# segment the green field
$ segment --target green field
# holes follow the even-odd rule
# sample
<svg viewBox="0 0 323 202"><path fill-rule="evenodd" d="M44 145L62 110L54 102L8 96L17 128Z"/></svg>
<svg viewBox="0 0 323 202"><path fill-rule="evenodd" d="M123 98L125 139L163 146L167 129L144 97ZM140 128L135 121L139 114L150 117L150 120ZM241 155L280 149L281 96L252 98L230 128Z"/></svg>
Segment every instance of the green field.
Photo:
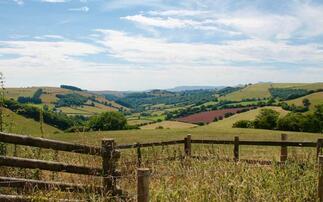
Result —
<svg viewBox="0 0 323 202"><path fill-rule="evenodd" d="M239 101L243 99L254 98L269 98L271 95L269 91L270 88L294 88L310 90L314 90L323 88L323 83L315 83L311 84L301 83L260 83L256 84L250 85L238 91L236 91L220 98L222 100L224 100Z"/></svg>
<svg viewBox="0 0 323 202"><path fill-rule="evenodd" d="M198 126L194 124L185 123L176 121L163 121L161 122L156 123L152 124L149 124L141 127L141 129L177 129L192 128Z"/></svg>
<svg viewBox="0 0 323 202"><path fill-rule="evenodd" d="M293 100L287 101L287 102L289 105L294 104L297 106L303 106L303 102L302 102L305 98L309 99L310 103L311 103L310 107L309 107L312 112L314 110L316 105L318 105L323 104L323 92L318 92L316 93L310 94L303 97L298 98Z"/></svg>
<svg viewBox="0 0 323 202"><path fill-rule="evenodd" d="M39 136L41 135L40 128L40 123L35 121L36 120L26 118L15 113L7 109L4 109L4 126L4 131L13 133L31 135ZM49 134L57 133L58 132L63 132L58 129L54 127L50 126L46 124L43 124L43 127L44 133Z"/></svg>
<svg viewBox="0 0 323 202"><path fill-rule="evenodd" d="M126 110L128 109L118 104L113 101L107 100L104 96L90 93L86 91L74 91L67 89L55 87L30 87L26 88L10 88L6 89L5 93L5 97L8 98L18 100L16 99L20 96L32 97L37 89L42 88L43 92L41 96L42 104L32 105L42 107L43 105L47 105L51 108L53 108L56 101L58 101L57 94L69 94L76 93L81 95L87 97L95 96L95 102L94 100L95 107L86 105L78 107L62 107L58 109L65 113L69 115L85 115L89 116L95 114L113 110L114 111L121 108ZM104 105L100 103L106 103L112 105L110 106ZM88 101L87 104L91 104L92 102Z"/></svg>

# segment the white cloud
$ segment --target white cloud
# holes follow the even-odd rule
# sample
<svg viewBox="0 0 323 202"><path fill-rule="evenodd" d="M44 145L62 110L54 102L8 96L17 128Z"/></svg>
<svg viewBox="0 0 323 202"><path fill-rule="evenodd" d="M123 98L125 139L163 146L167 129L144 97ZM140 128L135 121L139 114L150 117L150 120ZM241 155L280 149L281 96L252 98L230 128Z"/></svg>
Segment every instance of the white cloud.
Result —
<svg viewBox="0 0 323 202"><path fill-rule="evenodd" d="M255 6L245 5L242 3L238 10L227 7L220 8L211 6L202 10L177 9L150 11L130 16L126 16L122 18L147 27L148 26L156 28L177 29L189 28L204 31L219 31L234 35L239 34L243 34L247 37L271 40L291 40L297 38L303 38L323 35L323 5L315 5L309 1L294 1L287 10L283 13L264 11Z"/></svg>
<svg viewBox="0 0 323 202"><path fill-rule="evenodd" d="M70 8L69 11L74 11L87 12L90 10L89 7L85 6L84 7L76 8Z"/></svg>
<svg viewBox="0 0 323 202"><path fill-rule="evenodd" d="M157 11L149 11L148 13L149 15L158 16L196 16L207 15L211 14L210 11L192 10L182 10L178 9L180 10L175 10Z"/></svg>
<svg viewBox="0 0 323 202"><path fill-rule="evenodd" d="M24 1L22 0L12 0L19 5L23 5L24 3Z"/></svg>
<svg viewBox="0 0 323 202"><path fill-rule="evenodd" d="M43 40L50 39L62 40L65 38L63 36L57 35L44 35L40 36L37 36L33 38Z"/></svg>
<svg viewBox="0 0 323 202"><path fill-rule="evenodd" d="M98 42L105 46L113 56L132 62L139 63L164 64L183 64L187 65L206 64L213 65L246 62L260 63L273 62L304 63L309 62L318 63L323 62L323 51L316 44L298 45L290 45L283 41L273 42L266 40L256 39L252 39L236 41L230 41L219 44L193 43L182 43L170 42L160 39L138 36L130 36L125 33L111 30L96 30L103 34L103 40L98 38Z"/></svg>

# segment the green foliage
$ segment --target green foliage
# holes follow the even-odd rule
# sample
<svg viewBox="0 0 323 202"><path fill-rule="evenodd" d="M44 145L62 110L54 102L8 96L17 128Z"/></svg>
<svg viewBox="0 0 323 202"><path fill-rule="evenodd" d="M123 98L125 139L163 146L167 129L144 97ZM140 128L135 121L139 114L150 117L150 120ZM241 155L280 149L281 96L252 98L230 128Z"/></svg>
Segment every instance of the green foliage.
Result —
<svg viewBox="0 0 323 202"><path fill-rule="evenodd" d="M125 106L133 108L137 111L144 111L147 105L155 105L160 104L171 105L180 104L187 105L199 103L204 103L209 101L213 101L217 98L214 97L215 91L209 90L198 90L179 92L174 93L174 92L163 91L159 90L160 91L154 90L156 91L147 92L133 93L129 94L122 98L115 100L118 104ZM107 98L111 98L112 96L106 95Z"/></svg>
<svg viewBox="0 0 323 202"><path fill-rule="evenodd" d="M288 113L287 115L282 118L281 117L278 121L277 127L279 130L294 131L303 131L304 129L304 124L307 118L306 116L300 113Z"/></svg>
<svg viewBox="0 0 323 202"><path fill-rule="evenodd" d="M272 130L276 128L278 119L279 118L279 114L277 111L270 109L262 109L260 112L259 116L258 114L254 122L254 126L255 128L268 129Z"/></svg>
<svg viewBox="0 0 323 202"><path fill-rule="evenodd" d="M41 94L42 96L43 90L40 88L37 90L36 91L32 97L27 97L21 96L17 98L17 100L18 102L23 104L26 103L41 104L42 102L42 100L40 98Z"/></svg>
<svg viewBox="0 0 323 202"><path fill-rule="evenodd" d="M98 115L94 116L90 118L88 125L89 130L98 131L117 130L121 130L126 129L127 121L123 114L122 114L118 112L105 112Z"/></svg>
<svg viewBox="0 0 323 202"><path fill-rule="evenodd" d="M68 116L62 113L57 113L50 111L44 111L43 114L44 123L48 124L60 129L64 130L69 128L76 124L76 122L72 117L68 117ZM27 118L31 118L37 121L39 121L40 115L40 109L37 107L32 106L24 104L21 104L13 100L5 100L5 107L6 107L12 111Z"/></svg>
<svg viewBox="0 0 323 202"><path fill-rule="evenodd" d="M304 96L308 94L308 91L304 89L285 88L270 88L269 91L271 93L272 97L276 98L280 98L284 100L294 99L300 97Z"/></svg>
<svg viewBox="0 0 323 202"><path fill-rule="evenodd" d="M287 103L283 102L284 103L280 103L280 104L282 108L283 109L288 111L297 112L305 112L309 110L309 108L305 106L297 106L294 104L288 105Z"/></svg>
<svg viewBox="0 0 323 202"><path fill-rule="evenodd" d="M82 91L82 89L74 86L66 85L61 85L60 88L62 88L76 91Z"/></svg>
<svg viewBox="0 0 323 202"><path fill-rule="evenodd" d="M253 121L245 120L240 120L238 121L233 124L233 128L253 128Z"/></svg>
<svg viewBox="0 0 323 202"><path fill-rule="evenodd" d="M71 106L79 106L83 105L87 102L88 98L83 96L76 93L72 93L74 94L60 94L56 95L59 99L57 103L56 102L56 107L61 107L66 106L70 107Z"/></svg>
<svg viewBox="0 0 323 202"><path fill-rule="evenodd" d="M304 107L309 108L309 107L311 104L309 99L305 98L302 100Z"/></svg>
<svg viewBox="0 0 323 202"><path fill-rule="evenodd" d="M240 120L233 124L233 128L253 128L251 127L262 129L272 129L270 130L276 129L286 131L310 132L323 132L323 105L317 105L314 113L310 114L306 114L297 112L291 112L283 117L279 118L279 113L271 109L262 109L259 115L257 116L255 121Z"/></svg>

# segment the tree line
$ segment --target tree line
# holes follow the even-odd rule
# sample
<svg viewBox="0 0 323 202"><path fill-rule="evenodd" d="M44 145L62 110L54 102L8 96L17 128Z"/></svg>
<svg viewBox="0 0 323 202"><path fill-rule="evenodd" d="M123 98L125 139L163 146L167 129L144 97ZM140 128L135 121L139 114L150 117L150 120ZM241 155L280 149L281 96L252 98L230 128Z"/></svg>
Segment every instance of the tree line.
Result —
<svg viewBox="0 0 323 202"><path fill-rule="evenodd" d="M291 112L281 118L280 115L277 111L270 109L262 109L253 121L247 120L241 120L234 123L232 127L239 128L254 128L258 129L281 130L286 131L309 132L318 132L323 133L323 105L316 105L313 113L309 113Z"/></svg>

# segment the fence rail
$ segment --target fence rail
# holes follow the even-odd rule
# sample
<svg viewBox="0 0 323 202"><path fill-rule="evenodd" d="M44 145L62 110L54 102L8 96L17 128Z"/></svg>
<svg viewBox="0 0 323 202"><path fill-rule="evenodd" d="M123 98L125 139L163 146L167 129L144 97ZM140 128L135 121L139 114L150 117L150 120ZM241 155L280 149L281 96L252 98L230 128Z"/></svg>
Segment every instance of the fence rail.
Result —
<svg viewBox="0 0 323 202"><path fill-rule="evenodd" d="M91 188L91 186L77 184L73 184L61 182L41 181L37 180L2 177L0 179L0 187L24 187L33 186L39 189L46 189L52 187L64 191L68 190L78 192L85 190L95 193L108 193L114 196L125 194L117 185L116 182L117 176L121 176L116 167L116 163L120 157L120 153L114 146L116 142L112 139L102 139L101 147L97 147L52 140L42 138L38 138L5 133L0 132L0 142L8 143L18 145L37 147L75 153L102 156L102 168L95 168L64 163L60 162L48 161L36 159L31 159L16 157L0 156L0 166L22 168L37 169L58 172L63 172L86 175L92 175L102 177L102 186L96 186ZM4 201L12 200L14 201L25 200L25 198L20 196L9 196L1 195ZM26 200L28 201L28 196Z"/></svg>
<svg viewBox="0 0 323 202"><path fill-rule="evenodd" d="M60 141L34 137L26 136L22 135L12 134L0 132L0 141L6 143L36 147L40 147L43 148L56 150L61 151L72 152L76 153L92 155L96 155L100 156L101 154L101 148L99 147L90 146L73 143L71 143Z"/></svg>
<svg viewBox="0 0 323 202"><path fill-rule="evenodd" d="M102 174L102 169L100 168L93 168L81 166L71 165L63 163L33 159L29 159L16 157L12 157L0 156L0 165L4 166L13 167L23 168L38 169L50 171L60 172L64 172L77 174L90 175L101 176Z"/></svg>
<svg viewBox="0 0 323 202"><path fill-rule="evenodd" d="M49 190L54 188L55 189L59 189L60 191L75 192L89 192L102 193L103 187L99 186L94 186L78 184L71 183L55 182L51 182L39 180L28 179L22 178L4 177L0 177L0 187L4 187L25 188L32 188L37 187L38 189L42 189Z"/></svg>

